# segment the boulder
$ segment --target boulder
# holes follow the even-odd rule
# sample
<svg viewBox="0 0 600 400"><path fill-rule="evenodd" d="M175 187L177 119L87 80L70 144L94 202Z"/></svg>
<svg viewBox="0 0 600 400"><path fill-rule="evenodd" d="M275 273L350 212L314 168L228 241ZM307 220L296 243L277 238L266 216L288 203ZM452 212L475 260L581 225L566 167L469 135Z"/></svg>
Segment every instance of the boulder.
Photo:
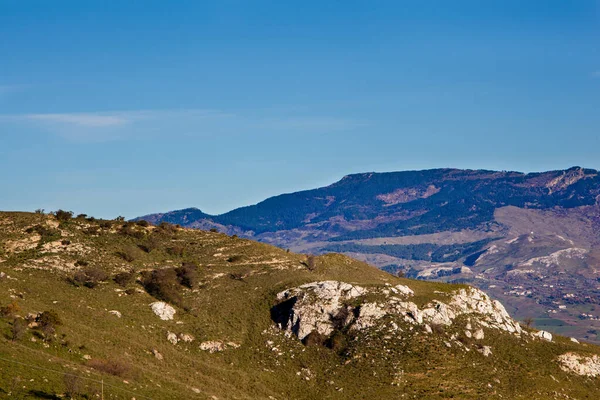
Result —
<svg viewBox="0 0 600 400"><path fill-rule="evenodd" d="M176 311L173 307L168 304L164 302L155 302L150 304L153 312L162 320L172 320Z"/></svg>
<svg viewBox="0 0 600 400"><path fill-rule="evenodd" d="M551 342L552 340L552 335L551 333L546 331L540 330L535 335L541 339Z"/></svg>

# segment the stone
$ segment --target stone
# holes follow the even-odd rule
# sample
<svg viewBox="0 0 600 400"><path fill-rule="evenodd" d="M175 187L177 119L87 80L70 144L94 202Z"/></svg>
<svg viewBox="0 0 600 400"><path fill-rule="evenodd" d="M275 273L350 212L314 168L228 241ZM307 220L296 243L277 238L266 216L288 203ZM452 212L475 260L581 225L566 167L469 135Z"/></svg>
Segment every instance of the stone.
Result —
<svg viewBox="0 0 600 400"><path fill-rule="evenodd" d="M577 344L581 343L575 338L572 338L571 336L570 341Z"/></svg>
<svg viewBox="0 0 600 400"><path fill-rule="evenodd" d="M154 349L153 348L152 352L156 359L161 360L161 362L164 358L160 352L158 350Z"/></svg>
<svg viewBox="0 0 600 400"><path fill-rule="evenodd" d="M176 345L178 342L178 338L176 334L171 332L168 332L167 335L167 339L171 344Z"/></svg>
<svg viewBox="0 0 600 400"><path fill-rule="evenodd" d="M541 339L551 342L552 342L552 335L551 333L546 331L540 330L535 335Z"/></svg>
<svg viewBox="0 0 600 400"><path fill-rule="evenodd" d="M491 347L487 346L484 346L477 350L481 353L486 357L487 357L492 354Z"/></svg>
<svg viewBox="0 0 600 400"><path fill-rule="evenodd" d="M570 372L579 375L591 377L595 377L600 375L600 357L596 355L590 356L585 356L570 352L561 355L558 357L558 361L562 370L566 372Z"/></svg>
<svg viewBox="0 0 600 400"><path fill-rule="evenodd" d="M150 304L153 312L162 320L173 320L174 315L176 311L173 307L168 304L164 302L155 302Z"/></svg>
<svg viewBox="0 0 600 400"><path fill-rule="evenodd" d="M224 346L222 342L220 341L205 341L200 344L200 349L204 351L208 351L210 353L220 352L224 350Z"/></svg>
<svg viewBox="0 0 600 400"><path fill-rule="evenodd" d="M484 339L484 333L483 329L479 329L475 331L473 335L473 338L477 340L481 340Z"/></svg>
<svg viewBox="0 0 600 400"><path fill-rule="evenodd" d="M180 340L184 342L189 343L193 342L196 339L190 334L180 334L179 337Z"/></svg>
<svg viewBox="0 0 600 400"><path fill-rule="evenodd" d="M122 316L121 312L120 312L116 310L110 310L109 313L116 316L117 318L121 318Z"/></svg>

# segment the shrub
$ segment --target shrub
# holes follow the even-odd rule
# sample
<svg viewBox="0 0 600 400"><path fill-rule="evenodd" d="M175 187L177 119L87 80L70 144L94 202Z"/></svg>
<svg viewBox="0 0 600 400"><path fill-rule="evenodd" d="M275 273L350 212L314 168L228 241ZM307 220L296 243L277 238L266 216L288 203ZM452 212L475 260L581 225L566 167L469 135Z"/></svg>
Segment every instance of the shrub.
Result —
<svg viewBox="0 0 600 400"><path fill-rule="evenodd" d="M218 233L218 230L215 228L211 228L209 231L213 233Z"/></svg>
<svg viewBox="0 0 600 400"><path fill-rule="evenodd" d="M137 257L136 247L129 246L121 250L116 252L116 255L128 262L133 262Z"/></svg>
<svg viewBox="0 0 600 400"><path fill-rule="evenodd" d="M123 378L128 376L131 371L131 366L123 361L114 359L111 360L93 359L86 364L90 367L102 372L115 376Z"/></svg>
<svg viewBox="0 0 600 400"><path fill-rule="evenodd" d="M6 306L0 307L0 316L6 318L14 318L15 314L17 314L21 309L17 302L14 299L11 303Z"/></svg>
<svg viewBox="0 0 600 400"><path fill-rule="evenodd" d="M138 239L143 239L145 236L145 232L136 230L134 224L132 223L127 223L121 226L120 233L126 236L130 236L135 238Z"/></svg>
<svg viewBox="0 0 600 400"><path fill-rule="evenodd" d="M73 283L77 286L81 285L85 286L89 288L94 288L101 282L108 280L108 274L103 270L97 267L87 267L75 273L72 279Z"/></svg>
<svg viewBox="0 0 600 400"><path fill-rule="evenodd" d="M24 336L27 330L27 322L22 318L15 318L13 321L11 328L11 337L12 341L17 341L21 340Z"/></svg>
<svg viewBox="0 0 600 400"><path fill-rule="evenodd" d="M88 235L97 235L99 231L99 227L97 226L91 226L83 230L83 234L84 233Z"/></svg>
<svg viewBox="0 0 600 400"><path fill-rule="evenodd" d="M182 245L174 245L172 246L167 248L166 251L169 255L178 257L182 257L184 255L185 251L185 247Z"/></svg>
<svg viewBox="0 0 600 400"><path fill-rule="evenodd" d="M177 275L174 269L158 269L160 270L146 271L142 274L142 284L147 292L152 296L158 299L180 306L184 303L180 291L180 287Z"/></svg>
<svg viewBox="0 0 600 400"><path fill-rule="evenodd" d="M232 263L234 263L239 262L243 260L243 256L241 255L234 255L230 257L225 261Z"/></svg>
<svg viewBox="0 0 600 400"><path fill-rule="evenodd" d="M125 287L132 283L135 279L136 275L134 271L131 271L127 272L123 272L116 274L114 278L113 277L114 282L121 286Z"/></svg>
<svg viewBox="0 0 600 400"><path fill-rule="evenodd" d="M348 347L348 341L347 337L344 333L337 329L326 341L325 345L334 351L339 354L343 353Z"/></svg>
<svg viewBox="0 0 600 400"><path fill-rule="evenodd" d="M305 337L302 341L304 345L309 346L323 346L327 340L327 336L326 336L322 334L317 331L312 331L310 334Z"/></svg>
<svg viewBox="0 0 600 400"><path fill-rule="evenodd" d="M111 229L112 227L112 221L106 220L104 220L99 223L99 227L103 229Z"/></svg>
<svg viewBox="0 0 600 400"><path fill-rule="evenodd" d="M87 214L82 213L80 214L79 214L75 217L78 219L86 219L88 217Z"/></svg>
<svg viewBox="0 0 600 400"><path fill-rule="evenodd" d="M54 214L57 220L62 221L69 221L73 216L73 212L69 211L66 211L59 209Z"/></svg>
<svg viewBox="0 0 600 400"><path fill-rule="evenodd" d="M78 260L75 262L75 266L79 267L83 267L88 266L89 263L87 261L83 260Z"/></svg>
<svg viewBox="0 0 600 400"><path fill-rule="evenodd" d="M65 394L67 398L77 398L82 395L83 395L85 391L84 386L82 379L77 376L69 374L65 374L63 378L65 389Z"/></svg>
<svg viewBox="0 0 600 400"><path fill-rule="evenodd" d="M139 226L144 227L148 227L150 225L148 221L144 220L139 220L135 223Z"/></svg>
<svg viewBox="0 0 600 400"><path fill-rule="evenodd" d="M62 322L56 312L52 310L42 312L37 318L36 322L37 321L39 329L45 334L46 338L55 333L58 326L62 325Z"/></svg>
<svg viewBox="0 0 600 400"><path fill-rule="evenodd" d="M304 264L307 268L310 271L314 271L316 268L316 257L313 255L308 255L305 263Z"/></svg>
<svg viewBox="0 0 600 400"><path fill-rule="evenodd" d="M198 267L196 264L189 262L184 262L181 267L175 269L177 276L178 280L180 284L189 288L193 288L197 284L198 278L198 272L197 274Z"/></svg>
<svg viewBox="0 0 600 400"><path fill-rule="evenodd" d="M158 226L158 227L161 231L166 232L173 233L177 231L177 226L174 225L167 222L161 222Z"/></svg>

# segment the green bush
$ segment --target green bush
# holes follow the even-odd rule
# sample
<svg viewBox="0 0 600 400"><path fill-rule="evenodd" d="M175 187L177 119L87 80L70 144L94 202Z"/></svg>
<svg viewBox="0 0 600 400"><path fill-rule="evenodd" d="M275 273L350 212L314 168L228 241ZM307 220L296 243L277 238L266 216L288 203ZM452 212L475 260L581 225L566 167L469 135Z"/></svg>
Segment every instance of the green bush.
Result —
<svg viewBox="0 0 600 400"><path fill-rule="evenodd" d="M176 271L170 268L168 269L161 269L150 271L144 271L142 274L142 284L147 292L152 296L156 298L179 306L183 306L183 299L180 292L181 288Z"/></svg>
<svg viewBox="0 0 600 400"><path fill-rule="evenodd" d="M73 277L72 282L77 286L82 285L89 288L94 288L101 282L108 280L108 274L103 270L97 267L87 267L83 269L76 272Z"/></svg>
<svg viewBox="0 0 600 400"><path fill-rule="evenodd" d="M196 286L198 279L198 267L196 264L189 262L184 262L181 267L176 268L175 271L177 275L178 280L180 284L189 288L192 288Z"/></svg>
<svg viewBox="0 0 600 400"><path fill-rule="evenodd" d="M60 221L67 221L71 220L73 216L73 212L69 211L65 211L60 209L55 212L54 213L55 217Z"/></svg>
<svg viewBox="0 0 600 400"><path fill-rule="evenodd" d="M113 279L115 283L116 283L121 286L125 287L132 283L135 280L136 274L133 270L128 272L122 272L115 275Z"/></svg>

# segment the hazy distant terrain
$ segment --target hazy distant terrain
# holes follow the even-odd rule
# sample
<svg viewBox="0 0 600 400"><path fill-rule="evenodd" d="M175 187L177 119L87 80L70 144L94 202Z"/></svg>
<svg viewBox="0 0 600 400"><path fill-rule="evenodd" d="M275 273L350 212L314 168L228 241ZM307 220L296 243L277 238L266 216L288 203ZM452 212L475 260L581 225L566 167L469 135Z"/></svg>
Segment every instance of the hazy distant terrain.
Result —
<svg viewBox="0 0 600 400"><path fill-rule="evenodd" d="M253 206L243 207L218 216L210 216L194 208L141 217L153 223L165 221L188 227L217 230L250 238L306 253L342 252L394 273L401 271L407 276L422 279L469 283L487 290L506 304L518 317L534 317L536 326L594 341L600 331L600 285L598 272L600 240L600 176L596 170L575 167L567 170L525 174L519 172L443 169L386 173L369 173L350 175L327 187L273 197Z"/></svg>

